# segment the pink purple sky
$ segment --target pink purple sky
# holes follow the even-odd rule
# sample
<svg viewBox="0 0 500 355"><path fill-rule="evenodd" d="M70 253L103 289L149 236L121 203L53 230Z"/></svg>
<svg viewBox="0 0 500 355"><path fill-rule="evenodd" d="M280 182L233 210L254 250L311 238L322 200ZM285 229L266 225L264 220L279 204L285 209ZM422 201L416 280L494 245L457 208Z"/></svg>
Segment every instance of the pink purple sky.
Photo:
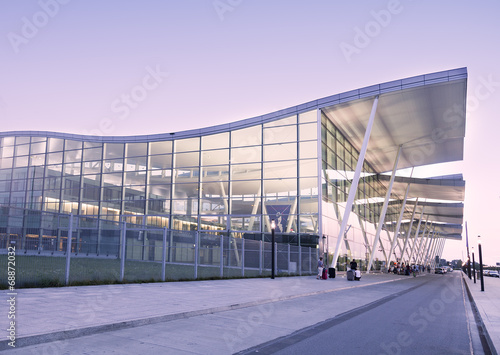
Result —
<svg viewBox="0 0 500 355"><path fill-rule="evenodd" d="M363 2L316 0L189 0L98 1L94 0L0 1L1 64L0 69L0 130L43 130L85 134L128 135L173 132L226 123L267 113L338 93L396 79L461 67L468 67L468 103L464 161L432 169L432 175L463 173L466 181L465 218L468 224L469 244L476 245L478 235L482 235L485 264L500 262L500 187L497 181L500 171L499 109L500 91L499 2L491 0L474 3L467 1L377 1ZM448 241L443 256L450 260L466 257L464 228L463 241Z"/></svg>

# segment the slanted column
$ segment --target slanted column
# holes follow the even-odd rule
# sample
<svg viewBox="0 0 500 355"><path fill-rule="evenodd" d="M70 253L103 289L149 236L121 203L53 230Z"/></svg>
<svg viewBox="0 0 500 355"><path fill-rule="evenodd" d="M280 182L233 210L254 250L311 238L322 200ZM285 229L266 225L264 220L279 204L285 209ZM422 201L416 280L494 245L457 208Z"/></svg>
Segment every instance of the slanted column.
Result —
<svg viewBox="0 0 500 355"><path fill-rule="evenodd" d="M416 251L416 254L414 258L416 264L417 264L419 259L423 243L426 235L429 217L428 215L427 217L422 234L422 236L418 245L418 247Z"/></svg>
<svg viewBox="0 0 500 355"><path fill-rule="evenodd" d="M424 205L420 216L419 221L416 232L414 238L413 244L411 250L411 252L408 259L408 262L411 263L411 259L412 259L416 244L417 244L417 237L418 239L421 224L425 209L425 205Z"/></svg>
<svg viewBox="0 0 500 355"><path fill-rule="evenodd" d="M375 115L377 108L379 96L377 95L374 100L371 112L367 126L361 150L360 150L355 172L354 175L349 192L348 198L346 204L345 210L337 240L337 242L332 263L332 265L336 265L338 259L341 242L342 242L349 218L349 215L351 211L357 191L360 176L364 161L364 159L368 144L374 120Z"/></svg>
<svg viewBox="0 0 500 355"><path fill-rule="evenodd" d="M432 221L427 231L427 234L425 238L425 242L421 243L424 245L421 247L417 256L417 262L418 264L422 264L424 260L424 257L426 253L426 248L430 238L431 232L431 228L433 228L433 224Z"/></svg>
<svg viewBox="0 0 500 355"><path fill-rule="evenodd" d="M403 248L401 255L401 262L405 261L404 260L404 254L405 254L408 242L411 235L413 223L417 207L419 198L417 196L412 214L411 220L409 225Z"/></svg>
<svg viewBox="0 0 500 355"><path fill-rule="evenodd" d="M429 256L432 248L434 244L436 232L435 233L435 228L434 226L432 234L430 237L430 242L428 246L425 248L427 249L426 252L424 261L423 261L425 266L426 266L431 263L429 263Z"/></svg>
<svg viewBox="0 0 500 355"><path fill-rule="evenodd" d="M408 184L405 193L399 217L394 235L394 238L391 244L391 247L389 252L388 261L388 266L390 265L391 259L397 240L399 233L400 228L402 219L404 215L405 207L408 195L409 194L410 184Z"/></svg>
<svg viewBox="0 0 500 355"><path fill-rule="evenodd" d="M378 245L380 238L380 234L384 223L389 201L391 194L396 172L398 163L402 149L402 145L400 145L397 154L394 164L392 173L385 199L382 209L377 228L371 255L370 256L370 260L367 269L367 273L369 273L372 266L373 261Z"/></svg>

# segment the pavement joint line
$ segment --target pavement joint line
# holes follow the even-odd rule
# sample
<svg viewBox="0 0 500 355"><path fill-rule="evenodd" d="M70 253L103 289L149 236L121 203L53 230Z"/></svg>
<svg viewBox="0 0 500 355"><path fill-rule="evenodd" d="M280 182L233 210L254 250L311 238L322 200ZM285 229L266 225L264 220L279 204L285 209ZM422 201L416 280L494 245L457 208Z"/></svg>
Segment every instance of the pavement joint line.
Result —
<svg viewBox="0 0 500 355"><path fill-rule="evenodd" d="M46 333L30 335L16 338L16 348L29 346L44 343L70 339L106 332L137 327L182 319L234 310L270 303L317 295L358 288L405 280L405 276L400 278L350 286L332 289L316 291L302 294L284 296L268 299L253 301L203 309L143 318L139 318L111 323L63 330ZM12 349L8 344L10 339L0 341L0 351Z"/></svg>

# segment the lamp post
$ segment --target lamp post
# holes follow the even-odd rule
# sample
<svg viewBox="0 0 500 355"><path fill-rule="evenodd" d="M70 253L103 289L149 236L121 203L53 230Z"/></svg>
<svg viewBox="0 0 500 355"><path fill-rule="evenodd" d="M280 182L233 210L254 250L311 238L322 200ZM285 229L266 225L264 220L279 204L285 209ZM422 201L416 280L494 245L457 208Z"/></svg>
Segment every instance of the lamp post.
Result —
<svg viewBox="0 0 500 355"><path fill-rule="evenodd" d="M272 240L272 254L271 252L272 260L272 264L271 279L274 279L275 277L275 227L276 227L274 218L271 222Z"/></svg>
<svg viewBox="0 0 500 355"><path fill-rule="evenodd" d="M479 266L480 270L481 286L481 291L484 291L484 280L483 271L482 254L482 250L480 236L478 236L478 243L479 257L479 261L480 265Z"/></svg>
<svg viewBox="0 0 500 355"><path fill-rule="evenodd" d="M476 283L476 271L475 266L474 251L474 247L472 247L472 257L473 269L474 279L474 283Z"/></svg>

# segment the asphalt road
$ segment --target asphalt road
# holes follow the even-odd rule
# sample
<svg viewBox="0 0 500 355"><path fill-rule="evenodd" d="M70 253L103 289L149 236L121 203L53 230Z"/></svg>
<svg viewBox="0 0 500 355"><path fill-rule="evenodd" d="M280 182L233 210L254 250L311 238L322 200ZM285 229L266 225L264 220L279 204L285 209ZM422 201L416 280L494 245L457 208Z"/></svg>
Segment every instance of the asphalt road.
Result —
<svg viewBox="0 0 500 355"><path fill-rule="evenodd" d="M430 275L426 277L410 278L406 281L413 284L408 289L394 293L365 306L359 307L315 325L301 330L293 334L241 352L241 354L392 354L479 354L484 353L476 333L476 326L470 311L470 305L462 287L460 275L457 273L445 275Z"/></svg>
<svg viewBox="0 0 500 355"><path fill-rule="evenodd" d="M422 277L408 277L397 281L371 285L360 282L349 282L341 278L329 281L318 281L314 279L307 282L334 282L343 287L333 292L315 294L291 299L153 324L35 345L5 351L9 354L65 355L88 354L259 354L445 354L482 354L481 344L460 275L456 272L448 275L437 275L427 274ZM304 287L307 283L303 282L296 287Z"/></svg>

